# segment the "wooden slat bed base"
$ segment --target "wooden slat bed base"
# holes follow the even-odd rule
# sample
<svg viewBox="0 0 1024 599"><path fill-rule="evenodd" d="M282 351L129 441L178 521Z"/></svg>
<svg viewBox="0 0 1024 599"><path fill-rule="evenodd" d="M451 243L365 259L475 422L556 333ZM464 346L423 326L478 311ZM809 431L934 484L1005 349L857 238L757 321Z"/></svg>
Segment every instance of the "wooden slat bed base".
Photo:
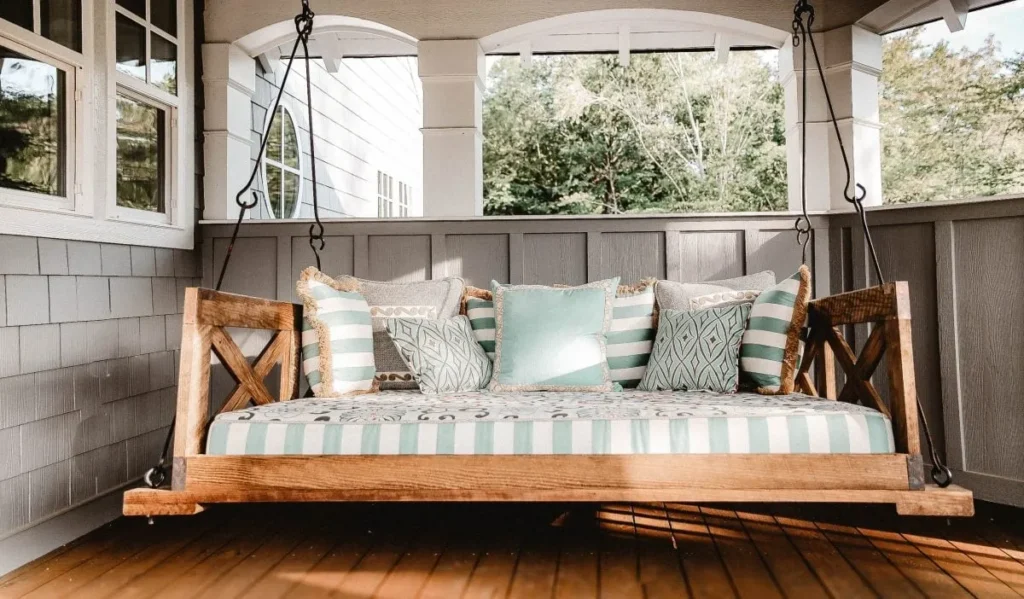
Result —
<svg viewBox="0 0 1024 599"><path fill-rule="evenodd" d="M552 489L530 493L493 491L485 494L473 491L423 490L414 494L371 489L353 490L316 490L212 491L208 492L136 489L125 492L123 512L125 516L171 516L196 514L209 504L263 502L305 502L414 501L437 502L489 501L500 502L536 501L555 502L668 502L701 503L854 503L893 504L900 515L968 517L975 513L972 492L954 485L944 489L930 485L921 490L857 490L726 489L683 488L673 489L604 489L600 490Z"/></svg>
<svg viewBox="0 0 1024 599"><path fill-rule="evenodd" d="M184 480L184 489L202 494L238 490L249 492L274 492L279 490L349 492L368 490L378 493L406 494L412 499L450 493L462 499L505 497L518 493L525 501L559 492L588 494L596 492L619 493L632 490L743 489L843 490L848 489L906 490L923 487L923 480L910 478L907 456L896 454L858 455L841 454L713 455L533 455L499 456L478 455L404 456L198 456L175 461L175 480Z"/></svg>

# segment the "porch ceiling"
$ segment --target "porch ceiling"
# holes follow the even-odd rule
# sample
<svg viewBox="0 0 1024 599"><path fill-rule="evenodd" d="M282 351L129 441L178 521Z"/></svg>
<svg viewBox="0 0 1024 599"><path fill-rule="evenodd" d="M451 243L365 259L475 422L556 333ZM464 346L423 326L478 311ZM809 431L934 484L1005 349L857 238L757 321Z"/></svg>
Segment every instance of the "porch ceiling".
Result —
<svg viewBox="0 0 1024 599"><path fill-rule="evenodd" d="M515 2L497 2L486 0L314 0L312 9L321 15L342 15L373 21L395 29L419 40L444 39L480 39L530 22L586 11L636 8L681 10L729 17L788 32L792 23L792 0L522 0ZM207 42L232 42L263 27L291 20L298 9L298 1L268 2L264 0L208 0L206 8L205 21ZM816 0L819 28L830 29L854 23L884 3L884 0Z"/></svg>

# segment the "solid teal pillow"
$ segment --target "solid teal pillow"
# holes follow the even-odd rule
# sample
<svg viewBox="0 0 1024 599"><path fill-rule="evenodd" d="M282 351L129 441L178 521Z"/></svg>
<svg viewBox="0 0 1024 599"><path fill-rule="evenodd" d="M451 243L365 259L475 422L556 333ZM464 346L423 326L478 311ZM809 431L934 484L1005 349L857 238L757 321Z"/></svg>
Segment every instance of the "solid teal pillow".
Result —
<svg viewBox="0 0 1024 599"><path fill-rule="evenodd" d="M615 296L619 279L615 278L576 287L559 288L532 285L510 286L492 282L495 318L495 358L490 390L497 391L612 391L614 387L607 361L607 335L612 323Z"/></svg>

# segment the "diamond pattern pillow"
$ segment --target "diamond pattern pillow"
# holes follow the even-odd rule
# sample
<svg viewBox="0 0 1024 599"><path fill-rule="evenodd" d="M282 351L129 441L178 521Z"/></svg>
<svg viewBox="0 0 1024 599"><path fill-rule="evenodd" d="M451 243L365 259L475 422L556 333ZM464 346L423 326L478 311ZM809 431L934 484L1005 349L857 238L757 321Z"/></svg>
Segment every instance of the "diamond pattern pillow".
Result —
<svg viewBox="0 0 1024 599"><path fill-rule="evenodd" d="M739 354L740 344L751 308L750 303L690 311L665 310L660 314L658 331L650 361L639 386L642 391L679 390L704 390L723 393L735 392L739 383Z"/></svg>
<svg viewBox="0 0 1024 599"><path fill-rule="evenodd" d="M491 377L492 365L474 336L468 318L464 316L457 316L449 319L435 320L415 318L387 318L386 331L392 340L399 355L417 380L420 390L427 394L473 391L479 390L487 385Z"/></svg>

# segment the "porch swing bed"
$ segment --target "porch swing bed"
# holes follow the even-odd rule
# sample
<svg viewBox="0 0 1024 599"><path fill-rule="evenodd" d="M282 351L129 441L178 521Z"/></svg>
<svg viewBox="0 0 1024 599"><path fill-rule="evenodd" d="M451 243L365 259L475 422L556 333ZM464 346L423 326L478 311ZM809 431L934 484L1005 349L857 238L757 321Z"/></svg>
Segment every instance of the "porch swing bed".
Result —
<svg viewBox="0 0 1024 599"><path fill-rule="evenodd" d="M259 203L258 191L249 202L243 199L255 181L268 136L264 135L253 173L236 198L240 211L215 290L195 288L186 290L170 489L164 488L167 454L145 478L150 487L125 493L124 514L146 516L195 514L208 504L251 502L387 501L782 502L892 503L901 515L970 516L974 510L972 492L950 485L951 474L935 451L916 393L908 284L884 281L863 210L864 187L855 184L830 99L830 115L848 171L846 198L859 214L880 286L810 301L804 353L795 381L796 393L784 396L695 392L541 393L496 394L484 391L437 396L398 391L344 398L300 398L302 305L219 292L245 212ZM305 56L309 123L313 123L308 44L314 16L306 0L295 20L297 37L281 83L275 111L300 45ZM794 12L794 44L803 47L805 82L809 48L820 65L811 30L815 13L807 0L798 0ZM236 328L272 330L271 341L251 364L225 329ZM318 213L315 149L310 133L313 215L309 240L319 270L325 230ZM211 357L213 353L237 384L223 403L210 402ZM803 183L803 213L795 226L805 265L811 232ZM889 400L885 402L871 380L885 356ZM867 333L858 356L843 336L841 326ZM929 446L933 485L926 484L919 423ZM279 364L280 382L275 397L263 382ZM838 389L836 363L846 383Z"/></svg>
<svg viewBox="0 0 1024 599"><path fill-rule="evenodd" d="M125 495L124 514L146 516L195 514L209 504L249 502L416 501L838 502L894 504L900 514L966 516L973 514L972 493L958 487L926 485L918 427L907 285L900 282L812 301L809 310L810 330L795 395L777 397L684 392L558 393L492 394L484 391L433 397L401 390L341 399L299 398L301 306L197 288L187 289L171 488L129 490ZM273 338L251 365L225 330L230 327L271 330ZM212 422L210 388L212 353L238 383ZM874 327L858 358L836 327L870 323ZM889 388L888 408L869 379L886 353ZM273 395L262 380L280 364L280 386ZM835 363L846 375L846 386L837 391Z"/></svg>

